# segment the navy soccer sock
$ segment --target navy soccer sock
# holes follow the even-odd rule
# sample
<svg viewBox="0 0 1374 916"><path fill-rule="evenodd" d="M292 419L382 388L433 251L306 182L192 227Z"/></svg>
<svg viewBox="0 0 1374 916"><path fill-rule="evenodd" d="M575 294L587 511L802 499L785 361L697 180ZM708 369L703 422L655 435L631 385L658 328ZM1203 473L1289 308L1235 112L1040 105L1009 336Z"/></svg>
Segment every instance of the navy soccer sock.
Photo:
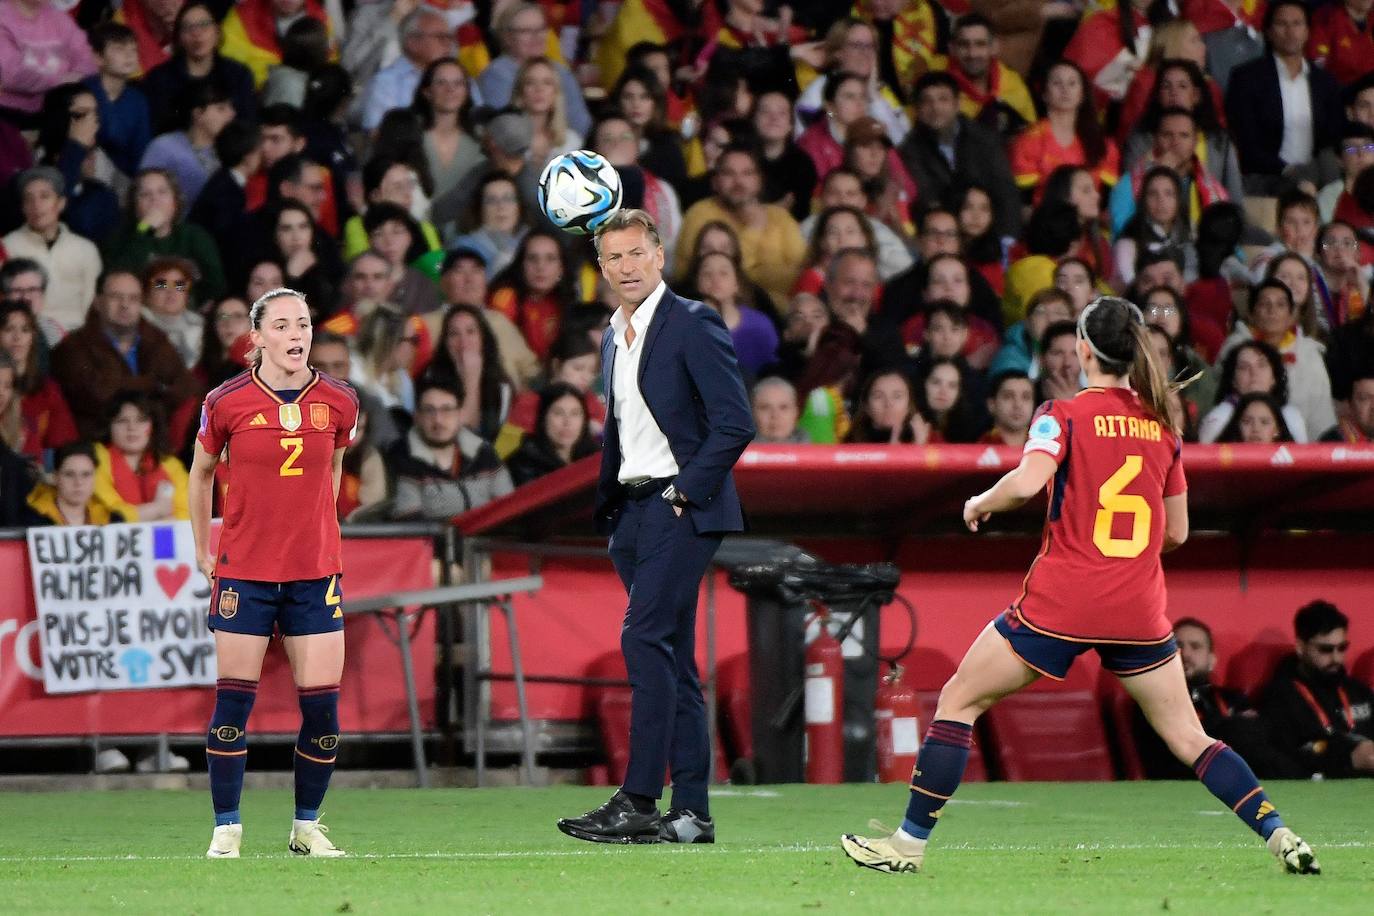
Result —
<svg viewBox="0 0 1374 916"><path fill-rule="evenodd" d="M1217 740L1192 764L1197 776L1213 795L1233 810L1244 823L1266 841L1274 830L1284 826L1282 819L1258 782L1253 772L1243 758L1223 742Z"/></svg>
<svg viewBox="0 0 1374 916"><path fill-rule="evenodd" d="M298 688L299 703L302 714L302 723L295 752L294 769L296 820L316 820L334 768L339 740L338 709L339 685Z"/></svg>
<svg viewBox="0 0 1374 916"><path fill-rule="evenodd" d="M257 681L228 678L221 678L217 680L216 702L207 738L206 751L211 792L217 826L240 823L239 807L246 763L246 725L256 697Z"/></svg>
<svg viewBox="0 0 1374 916"><path fill-rule="evenodd" d="M971 725L948 720L935 720L927 731L912 777L910 798L902 829L907 833L922 840L928 838L945 804L959 786L968 760L973 730Z"/></svg>

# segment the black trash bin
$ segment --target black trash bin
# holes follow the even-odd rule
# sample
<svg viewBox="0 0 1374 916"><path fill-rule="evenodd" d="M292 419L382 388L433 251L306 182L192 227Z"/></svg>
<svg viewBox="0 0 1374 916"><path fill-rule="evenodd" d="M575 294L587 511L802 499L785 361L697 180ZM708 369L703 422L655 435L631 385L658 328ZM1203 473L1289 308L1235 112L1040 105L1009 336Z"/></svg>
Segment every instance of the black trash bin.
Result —
<svg viewBox="0 0 1374 916"><path fill-rule="evenodd" d="M876 777L876 740L874 705L878 677L879 609L891 601L901 574L895 564L829 564L789 545L773 543L770 555L752 562L721 563L730 568L730 585L746 594L755 778L758 783L804 782L803 660L806 647L817 632L811 602L814 598L828 607L831 634L843 639L844 669L844 779L851 782L869 782Z"/></svg>

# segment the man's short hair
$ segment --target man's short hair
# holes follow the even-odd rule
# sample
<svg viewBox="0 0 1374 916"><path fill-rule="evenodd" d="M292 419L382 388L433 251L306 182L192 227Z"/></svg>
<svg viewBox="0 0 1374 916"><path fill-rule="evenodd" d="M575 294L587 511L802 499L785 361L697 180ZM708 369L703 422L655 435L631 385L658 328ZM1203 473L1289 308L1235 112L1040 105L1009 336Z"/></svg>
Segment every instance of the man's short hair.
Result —
<svg viewBox="0 0 1374 916"><path fill-rule="evenodd" d="M614 213L609 219L598 228L594 237L594 246L599 260L601 249L601 239L607 233L637 227L643 230L652 244L656 246L662 245L659 231L651 215L643 209L633 208L624 208Z"/></svg>
<svg viewBox="0 0 1374 916"><path fill-rule="evenodd" d="M0 268L0 291L7 293L11 290L16 279L21 275L27 273L36 273L40 276L42 289L46 292L49 282L49 276L47 271L41 263L31 258L19 257L6 261Z"/></svg>
<svg viewBox="0 0 1374 916"><path fill-rule="evenodd" d="M762 174L763 168L763 161L759 150L755 144L735 140L725 145L721 151L717 160L717 169L728 155L734 155L741 154L749 157L758 171Z"/></svg>
<svg viewBox="0 0 1374 916"><path fill-rule="evenodd" d="M1345 106L1353 106L1360 94L1374 88L1374 70L1366 73L1343 89L1342 98Z"/></svg>
<svg viewBox="0 0 1374 916"><path fill-rule="evenodd" d="M1155 264L1170 262L1182 272L1184 268L1183 253L1175 246L1170 245L1157 249L1143 249L1137 259L1136 266L1137 275Z"/></svg>
<svg viewBox="0 0 1374 916"><path fill-rule="evenodd" d="M921 76L915 83L911 97L916 100L918 104L922 94L928 89L936 87L943 87L948 89L958 98L960 91L960 86L953 76L946 71L938 70L936 71L929 71Z"/></svg>
<svg viewBox="0 0 1374 916"><path fill-rule="evenodd" d="M956 327L968 328L969 323L968 316L966 310L950 299L939 299L929 304L925 309L926 317L926 329L929 329L932 319L937 315L942 315L949 319Z"/></svg>
<svg viewBox="0 0 1374 916"><path fill-rule="evenodd" d="M298 183L302 181L304 177L305 167L314 164L301 153L293 153L284 156L272 165L268 172L268 188L270 193L275 194L283 181Z"/></svg>
<svg viewBox="0 0 1374 916"><path fill-rule="evenodd" d="M1262 32L1266 34L1272 26L1278 10L1290 6L1302 11L1305 21L1310 29L1311 23L1311 13L1304 0L1271 0L1266 9L1262 22Z"/></svg>
<svg viewBox="0 0 1374 916"><path fill-rule="evenodd" d="M957 214L949 208L942 205L936 204L925 208L920 212L917 221L917 229L918 235L922 234L926 231L927 223L932 216L943 214L949 216L957 222L958 218Z"/></svg>
<svg viewBox="0 0 1374 916"><path fill-rule="evenodd" d="M985 16L975 12L971 12L957 18L951 29L951 37L957 37L960 32L968 29L980 27L985 28L993 38L997 37L996 32L991 23Z"/></svg>
<svg viewBox="0 0 1374 916"><path fill-rule="evenodd" d="M771 388L781 388L791 393L794 399L798 399L798 393L794 385L782 376L771 375L758 380L753 386L750 392L750 403L762 392Z"/></svg>
<svg viewBox="0 0 1374 916"><path fill-rule="evenodd" d="M1055 321L1047 326L1042 337L1042 352L1047 349L1052 341L1061 336L1068 336L1077 337L1077 325L1075 321L1069 320Z"/></svg>
<svg viewBox="0 0 1374 916"><path fill-rule="evenodd" d="M15 180L15 185L18 195L22 197L28 185L36 181L43 181L48 183L59 197L65 196L66 185L62 174L57 168L46 165L38 165L26 169L20 173Z"/></svg>
<svg viewBox="0 0 1374 916"><path fill-rule="evenodd" d="M461 378L455 375L441 374L424 377L422 381L418 382L415 394L415 402L417 407L425 394L433 390L438 390L451 396L461 405L465 395Z"/></svg>
<svg viewBox="0 0 1374 916"><path fill-rule="evenodd" d="M285 127L294 138L304 137L303 115L300 109L285 103L277 103L260 108L258 121L262 127Z"/></svg>
<svg viewBox="0 0 1374 916"><path fill-rule="evenodd" d="M216 138L214 144L215 151L221 167L228 169L238 167L260 144L260 130L256 125L243 120L235 119L227 124Z"/></svg>
<svg viewBox="0 0 1374 916"><path fill-rule="evenodd" d="M1193 111L1182 107L1172 106L1161 109L1155 122L1157 131L1166 117L1186 117L1192 124L1196 131L1198 124L1197 116Z"/></svg>
<svg viewBox="0 0 1374 916"><path fill-rule="evenodd" d="M343 345L346 349L349 345L348 340L340 334L331 331L323 330L315 330L312 335L312 348L324 345Z"/></svg>
<svg viewBox="0 0 1374 916"><path fill-rule="evenodd" d="M127 267L116 266L107 268L101 272L97 280L96 289L97 295L103 295L108 281L117 276L127 276L133 279L142 288L142 279L136 271Z"/></svg>
<svg viewBox="0 0 1374 916"><path fill-rule="evenodd" d="M1214 638L1211 628L1205 623L1199 619L1194 617L1183 617L1174 622L1172 630L1176 634L1181 627L1192 627L1201 630L1205 635L1209 651L1213 650L1214 646Z"/></svg>
<svg viewBox="0 0 1374 916"><path fill-rule="evenodd" d="M89 42L93 51L97 54L103 54L107 46L114 44L121 44L136 43L137 39L133 30L124 24L110 21L106 21L93 26L88 33Z"/></svg>
<svg viewBox="0 0 1374 916"><path fill-rule="evenodd" d="M1294 618L1294 627L1296 638L1304 642L1333 631L1348 628L1349 620L1335 605L1327 601L1318 599L1308 603L1298 610Z"/></svg>
<svg viewBox="0 0 1374 916"><path fill-rule="evenodd" d="M999 372L991 378L988 387L988 400L995 399L1004 385L1011 381L1024 380L1033 385L1028 373L1019 369L1010 369Z"/></svg>
<svg viewBox="0 0 1374 916"><path fill-rule="evenodd" d="M877 260L873 252L861 247L849 247L836 252L831 258L826 271L825 281L826 285L832 284L838 276L840 269L845 262L856 258L865 260L876 268Z"/></svg>

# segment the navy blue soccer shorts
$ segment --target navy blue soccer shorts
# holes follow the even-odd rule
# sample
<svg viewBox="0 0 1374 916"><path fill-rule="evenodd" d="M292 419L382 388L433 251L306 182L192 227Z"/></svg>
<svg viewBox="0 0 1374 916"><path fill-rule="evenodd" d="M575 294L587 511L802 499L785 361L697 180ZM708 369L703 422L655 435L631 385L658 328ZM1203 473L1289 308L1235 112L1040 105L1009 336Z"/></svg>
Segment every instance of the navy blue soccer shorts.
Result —
<svg viewBox="0 0 1374 916"><path fill-rule="evenodd" d="M285 636L300 636L336 632L343 629L341 573L318 579L278 583L226 578L216 578L207 620L211 630L271 637L276 630Z"/></svg>
<svg viewBox="0 0 1374 916"><path fill-rule="evenodd" d="M1014 653L1027 665L1041 674L1056 680L1064 680L1076 657L1090 650L1096 650L1104 668L1121 678L1145 673L1166 664L1179 650L1172 634L1164 642L1146 643L1124 643L1077 641L1055 636L1032 629L1019 617L1014 609L1008 609L993 623L996 629L1008 642Z"/></svg>

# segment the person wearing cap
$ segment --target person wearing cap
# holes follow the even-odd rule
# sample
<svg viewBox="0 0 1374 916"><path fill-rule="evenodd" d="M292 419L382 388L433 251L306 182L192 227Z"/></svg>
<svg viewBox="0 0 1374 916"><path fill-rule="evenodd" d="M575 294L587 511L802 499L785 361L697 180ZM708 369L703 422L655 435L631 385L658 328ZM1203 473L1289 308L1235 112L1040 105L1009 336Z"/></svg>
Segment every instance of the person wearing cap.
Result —
<svg viewBox="0 0 1374 916"><path fill-rule="evenodd" d="M869 212L877 219L899 234L909 238L914 237L915 229L911 221L910 209L917 197L917 186L894 149L886 128L874 118L864 117L852 124L847 133L844 148L844 165L853 171L860 177L871 201Z"/></svg>
<svg viewBox="0 0 1374 916"><path fill-rule="evenodd" d="M41 266L49 278L46 296L47 315L69 332L81 326L95 296L97 280L102 270L102 261L98 250L92 242L69 229L60 219L67 202L65 183L58 169L48 166L37 166L21 173L15 181L25 224L5 235L1 241L10 258L30 258Z"/></svg>
<svg viewBox="0 0 1374 916"><path fill-rule="evenodd" d="M528 388L543 371L543 365L525 340L518 327L505 315L498 311L486 307L488 283L487 267L482 253L475 248L458 245L450 249L443 263L439 280L445 312L453 305L471 305L482 309L482 315L496 340L503 370L518 390Z"/></svg>
<svg viewBox="0 0 1374 916"><path fill-rule="evenodd" d="M435 198L431 206L431 221L442 230L446 240L454 240L457 234L456 226L469 213L475 196L489 173L500 172L510 177L515 182L525 214L540 214L537 197L538 179L544 164L531 162L528 155L532 140L532 126L528 118L517 109L508 107L493 112L479 129L478 137L487 161L485 167L474 167L448 192ZM537 215L534 220L544 221Z"/></svg>

